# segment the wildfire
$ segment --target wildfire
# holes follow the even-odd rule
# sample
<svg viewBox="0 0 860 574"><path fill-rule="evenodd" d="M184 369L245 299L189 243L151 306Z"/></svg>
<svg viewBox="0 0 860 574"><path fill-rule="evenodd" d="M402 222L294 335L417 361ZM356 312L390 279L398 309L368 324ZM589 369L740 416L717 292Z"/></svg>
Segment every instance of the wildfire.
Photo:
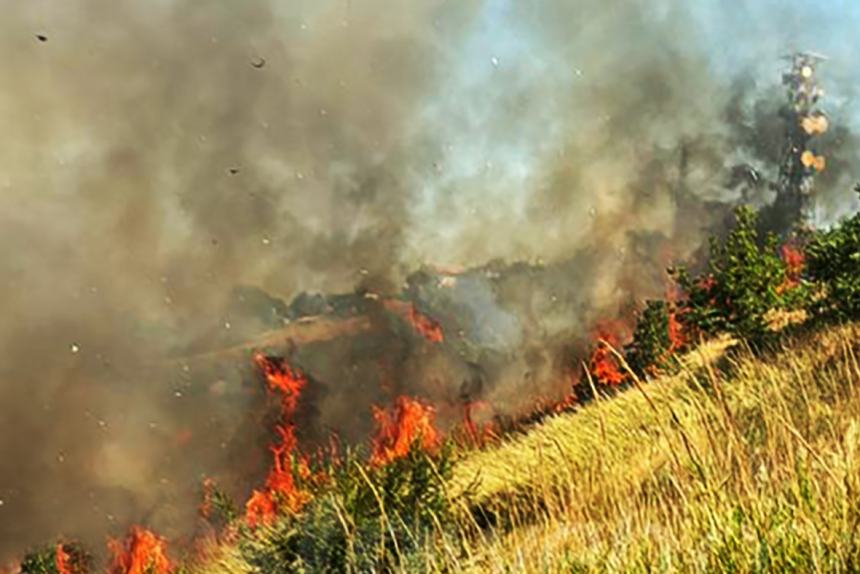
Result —
<svg viewBox="0 0 860 574"><path fill-rule="evenodd" d="M372 442L371 464L381 466L406 456L412 447L419 444L422 449L431 451L438 447L442 437L435 427L435 411L433 407L406 396L399 396L390 410L374 407L373 414L377 427Z"/></svg>
<svg viewBox="0 0 860 574"><path fill-rule="evenodd" d="M440 343L444 341L444 334L440 324L434 319L419 311L413 303L409 310L409 318L415 330L423 336L427 340L433 343Z"/></svg>
<svg viewBox="0 0 860 574"><path fill-rule="evenodd" d="M109 542L109 550L114 556L108 574L170 574L174 569L167 555L166 546L166 541L145 528L133 525L124 543L114 539Z"/></svg>
<svg viewBox="0 0 860 574"><path fill-rule="evenodd" d="M281 402L281 423L276 428L279 440L270 447L273 457L273 465L267 477L264 489L254 490L246 505L246 522L251 528L272 523L281 511L298 512L311 499L311 494L299 486L297 479L308 479L311 474L307 458L298 452L298 445L292 420L302 391L307 384L307 379L300 371L295 370L280 360L258 354L253 358L265 375L269 390L280 394Z"/></svg>

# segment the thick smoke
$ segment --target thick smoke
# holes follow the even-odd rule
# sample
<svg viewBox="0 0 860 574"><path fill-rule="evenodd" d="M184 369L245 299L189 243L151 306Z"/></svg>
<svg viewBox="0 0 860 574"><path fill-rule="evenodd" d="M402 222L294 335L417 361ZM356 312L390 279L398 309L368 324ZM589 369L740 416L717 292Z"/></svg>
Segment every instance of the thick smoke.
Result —
<svg viewBox="0 0 860 574"><path fill-rule="evenodd" d="M845 87L856 46L845 20L776 3L767 16L737 1L693 10L684 2L583 1L579 2L318 1L193 3L180 1L84 0L74 2L10 0L0 23L0 123L0 312L0 561L59 534L98 541L133 521L148 521L173 536L193 524L194 493L203 474L216 474L240 492L265 464L262 401L242 357L203 367L181 356L236 345L278 325L280 302L302 291L394 293L422 264L469 267L495 260L532 262L503 280L471 275L452 294L412 286L441 310L459 305L478 325L466 337L480 348L417 353L408 333L393 330L293 352L299 363L320 364L319 432L357 415L350 393L377 398L367 380L457 400L458 385L451 391L446 378L476 380L471 366L479 362L497 396L529 398L521 381L558 372L554 351L586 339L596 320L616 315L634 299L661 294L665 264L693 256L735 201L768 202L768 191L752 173L768 175L781 143L776 107L780 54L796 48L833 48L834 59L823 67L840 131L830 137L833 152L822 209L831 220L845 211L845 188L857 159L849 122L853 91ZM363 311L377 327L389 320L369 299ZM718 48L720 35L740 34L732 52ZM826 44L818 47L814 28L827 25ZM339 427L366 431L367 419Z"/></svg>

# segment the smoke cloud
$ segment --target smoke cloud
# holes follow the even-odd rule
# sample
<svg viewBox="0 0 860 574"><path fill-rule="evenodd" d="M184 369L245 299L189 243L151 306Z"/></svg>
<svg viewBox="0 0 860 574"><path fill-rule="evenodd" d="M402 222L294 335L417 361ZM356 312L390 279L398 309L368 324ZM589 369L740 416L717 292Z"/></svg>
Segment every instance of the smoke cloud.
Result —
<svg viewBox="0 0 860 574"><path fill-rule="evenodd" d="M99 542L134 521L150 522L171 537L191 532L199 480L213 474L238 493L248 489L266 463L265 401L245 360L193 362L187 356L240 344L280 325L284 303L302 291L399 293L410 274L423 266L466 268L497 262L447 285L412 281L411 290L466 341L430 351L391 326L326 345L301 345L291 354L320 383L312 427L357 435L370 425L350 399L381 399L386 385L456 402L458 395L480 393L508 407L551 388L564 348L585 343L596 320L616 316L639 299L662 294L666 264L697 255L709 231L719 230L733 203L772 201L764 180L774 172L781 146L779 56L798 48L823 51L833 58L820 69L835 130L820 145L831 166L818 183L821 224L849 210L857 162L853 69L860 46L853 32L860 12L833 0L833 7L792 2L636 2L625 0L575 2L312 0L207 3L117 0L10 0L0 23L0 124L0 314L0 563L59 534ZM368 299L361 311L376 325L388 324L383 312Z"/></svg>

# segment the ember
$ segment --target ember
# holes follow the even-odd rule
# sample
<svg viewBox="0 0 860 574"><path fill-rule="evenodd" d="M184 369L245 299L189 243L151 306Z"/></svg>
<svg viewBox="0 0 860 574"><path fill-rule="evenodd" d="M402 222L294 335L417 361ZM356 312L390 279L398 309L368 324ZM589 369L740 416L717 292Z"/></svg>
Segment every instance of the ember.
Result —
<svg viewBox="0 0 860 574"><path fill-rule="evenodd" d="M373 414L377 427L375 435L372 440L371 464L381 466L408 455L414 444L428 452L438 447L442 437L435 427L435 409L407 396L399 396L391 410L374 407Z"/></svg>
<svg viewBox="0 0 860 574"><path fill-rule="evenodd" d="M303 389L307 384L307 379L301 372L294 370L283 361L257 353L254 357L254 361L261 369L265 375L267 386L271 392L277 392L281 394L282 408L282 416L291 418L297 407L299 398Z"/></svg>
<svg viewBox="0 0 860 574"><path fill-rule="evenodd" d="M114 556L108 574L170 574L174 568L167 556L166 547L166 541L145 528L133 525L124 544L116 539L109 542L109 549Z"/></svg>
<svg viewBox="0 0 860 574"><path fill-rule="evenodd" d="M277 518L277 509L275 504L274 497L269 491L254 490L246 505L246 522L251 529L256 528L261 525L271 524Z"/></svg>

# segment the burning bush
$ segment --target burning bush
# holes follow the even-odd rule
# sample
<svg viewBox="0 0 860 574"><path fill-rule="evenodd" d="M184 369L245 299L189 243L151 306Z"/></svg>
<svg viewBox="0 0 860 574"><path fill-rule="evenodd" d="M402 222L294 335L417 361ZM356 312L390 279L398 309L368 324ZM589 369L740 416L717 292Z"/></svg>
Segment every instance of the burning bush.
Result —
<svg viewBox="0 0 860 574"><path fill-rule="evenodd" d="M167 541L141 526L133 526L124 542L113 540L109 543L109 549L114 556L107 574L169 574L175 570L167 555Z"/></svg>
<svg viewBox="0 0 860 574"><path fill-rule="evenodd" d="M20 574L86 574L92 570L92 558L79 544L60 542L53 546L29 553L22 561L20 567Z"/></svg>
<svg viewBox="0 0 860 574"><path fill-rule="evenodd" d="M319 488L300 513L282 516L267 529L256 535L246 537L239 543L243 556L257 571L272 573L303 571L390 571L405 565L428 535L437 534L449 524L449 503L445 495L445 484L451 474L450 449L441 444L429 452L421 439L403 443L409 445L406 451L377 464L368 466L362 451L347 450L339 462L328 469L330 479Z"/></svg>

